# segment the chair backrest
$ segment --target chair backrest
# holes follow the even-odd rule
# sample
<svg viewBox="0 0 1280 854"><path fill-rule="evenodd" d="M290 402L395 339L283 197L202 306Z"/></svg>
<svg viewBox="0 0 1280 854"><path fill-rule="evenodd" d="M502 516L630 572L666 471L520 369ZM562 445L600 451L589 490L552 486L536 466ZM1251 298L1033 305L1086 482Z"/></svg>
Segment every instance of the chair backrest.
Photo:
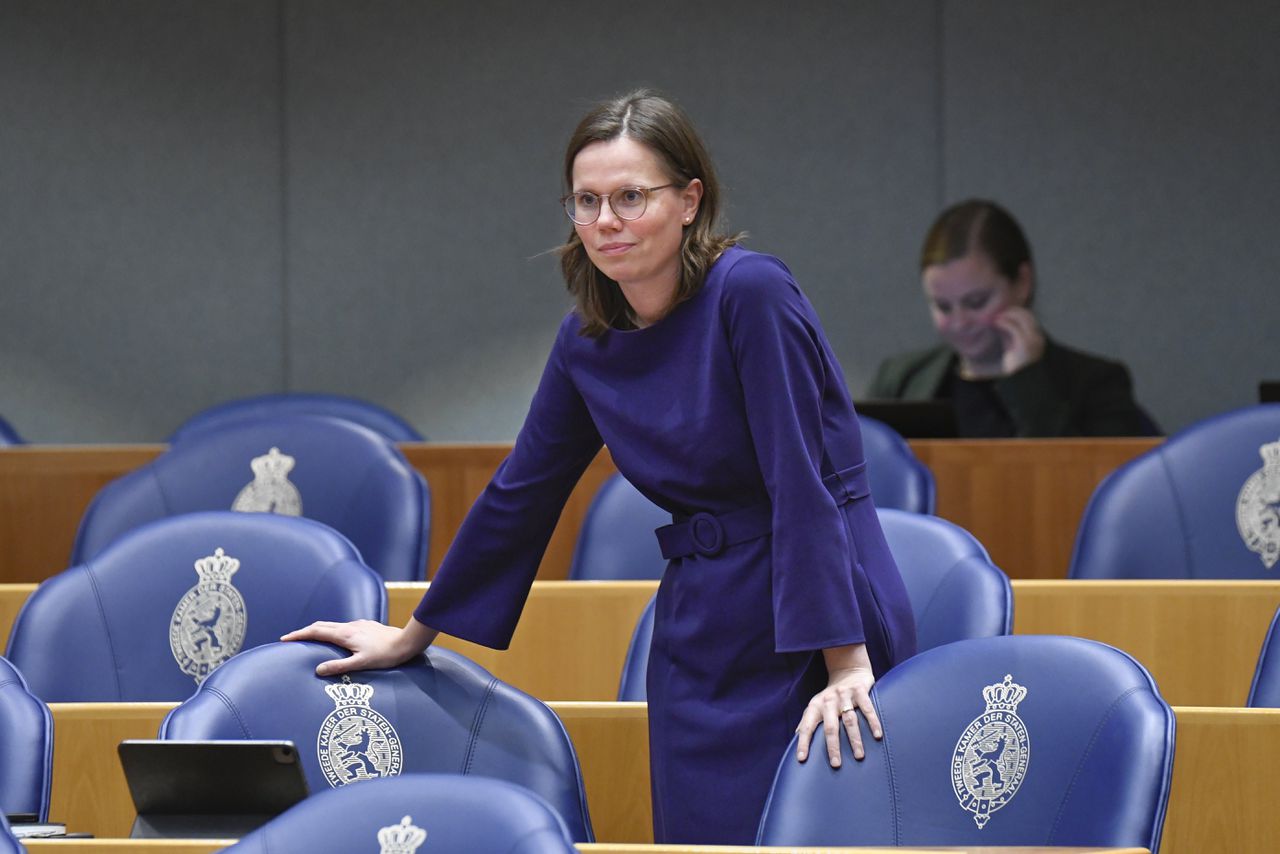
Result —
<svg viewBox="0 0 1280 854"><path fill-rule="evenodd" d="M50 801L53 741L53 724L49 708L30 691L21 674L5 658L0 658L0 814L33 814L39 822L47 821Z"/></svg>
<svg viewBox="0 0 1280 854"><path fill-rule="evenodd" d="M653 531L672 522L671 515L652 502L620 474L614 474L603 483L592 500L580 530L569 574L569 580L597 580L660 579L666 566ZM863 450L868 463L868 477L876 507L931 514L935 506L935 482L931 472L915 455L902 437L882 422L862 417Z"/></svg>
<svg viewBox="0 0 1280 854"><path fill-rule="evenodd" d="M25 441L7 421L2 417L0 417L0 446L25 444Z"/></svg>
<svg viewBox="0 0 1280 854"><path fill-rule="evenodd" d="M1012 589L1008 576L992 563L986 549L966 530L939 517L890 509L878 509L877 513L888 544L901 573L912 607L917 629L917 650L921 651L958 640L1011 634L1014 605Z"/></svg>
<svg viewBox="0 0 1280 854"><path fill-rule="evenodd" d="M477 854L573 854L576 850L562 820L547 803L529 790L502 780L444 774L409 774L316 793L225 850L239 854L312 854L317 851L414 853L420 844L423 852L473 852Z"/></svg>
<svg viewBox="0 0 1280 854"><path fill-rule="evenodd" d="M984 547L968 531L935 516L890 509L876 510L888 544L904 580L916 623L918 652L961 639L1007 635L1012 631L1013 603L1012 585L1004 572L992 564ZM621 702L646 699L645 678L655 605L652 599L638 620L625 658L618 697Z"/></svg>
<svg viewBox="0 0 1280 854"><path fill-rule="evenodd" d="M562 722L545 704L503 682L462 656L436 648L397 668L356 673L342 680L315 676L317 664L347 654L329 645L294 642L266 645L241 654L214 672L193 696L172 711L161 727L162 739L289 739L297 745L312 792L401 773L448 773L494 777L525 786L546 800L561 815L575 842L593 841L578 759Z"/></svg>
<svg viewBox="0 0 1280 854"><path fill-rule="evenodd" d="M331 394L290 392L259 395L232 400L205 409L191 417L174 432L169 441L175 443L199 432L210 429L220 429L235 422L289 414L309 414L335 417L359 424L378 433L392 442L421 442L425 439L413 426L396 414L376 404L361 399Z"/></svg>
<svg viewBox="0 0 1280 854"><path fill-rule="evenodd" d="M614 474L604 481L591 502L579 533L569 574L569 580L654 580L662 578L667 562L663 557L654 532L657 528L673 523L671 514L656 505L620 474Z"/></svg>
<svg viewBox="0 0 1280 854"><path fill-rule="evenodd" d="M1280 624L1280 609L1277 609L1262 644L1254 677L1247 697L1246 706L1253 707L1280 708L1280 636L1277 631Z"/></svg>
<svg viewBox="0 0 1280 854"><path fill-rule="evenodd" d="M1071 578L1274 579L1280 571L1280 447L1280 403L1252 406L1200 421L1170 437L1165 443L1119 467L1101 482L1091 498L1078 529L1070 570Z"/></svg>
<svg viewBox="0 0 1280 854"><path fill-rule="evenodd" d="M88 561L46 580L28 597L13 626L7 652L36 695L47 701L179 701L189 696L208 672L238 651L277 640L283 633L317 620L386 619L386 585L362 560L349 540L319 522L268 514L219 511L166 518L130 532Z"/></svg>
<svg viewBox="0 0 1280 854"><path fill-rule="evenodd" d="M285 515L300 515L325 523L347 536L359 549L364 561L387 580L422 580L425 576L429 531L430 505L427 483L392 443L367 428L333 417L309 415L287 415L232 423L221 429L198 432L171 447L152 462L108 484L94 498L80 523L71 563L84 563L125 531L162 517L205 510L269 511Z"/></svg>
<svg viewBox="0 0 1280 854"><path fill-rule="evenodd" d="M1174 717L1146 670L1127 654L1098 642L1069 637L1014 635L962 641L928 650L894 667L873 687L872 698L885 731L883 741L866 740L866 757L857 762L843 737L844 762L833 770L818 751L804 764L794 761L795 740L783 756L761 822L757 844L797 846L874 845L939 846L1094 846L1158 848L1170 790L1174 747Z"/></svg>
<svg viewBox="0 0 1280 854"><path fill-rule="evenodd" d="M936 486L933 474L914 454L903 437L886 424L873 418L860 417L863 451L867 464L867 474L875 507L929 514L934 513L936 504Z"/></svg>

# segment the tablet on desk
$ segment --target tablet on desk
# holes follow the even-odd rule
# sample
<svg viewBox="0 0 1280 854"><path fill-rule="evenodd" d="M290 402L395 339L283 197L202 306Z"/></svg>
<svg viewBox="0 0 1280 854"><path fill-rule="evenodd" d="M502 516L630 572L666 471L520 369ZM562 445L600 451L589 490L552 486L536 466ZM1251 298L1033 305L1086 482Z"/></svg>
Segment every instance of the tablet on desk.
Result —
<svg viewBox="0 0 1280 854"><path fill-rule="evenodd" d="M947 400L865 399L854 401L854 406L859 416L872 418L885 423L905 438L953 438L957 436L957 424L953 404Z"/></svg>
<svg viewBox="0 0 1280 854"><path fill-rule="evenodd" d="M137 815L131 834L132 838L239 838L305 798L309 791L295 745L289 741L223 741L127 740L120 743L118 752Z"/></svg>

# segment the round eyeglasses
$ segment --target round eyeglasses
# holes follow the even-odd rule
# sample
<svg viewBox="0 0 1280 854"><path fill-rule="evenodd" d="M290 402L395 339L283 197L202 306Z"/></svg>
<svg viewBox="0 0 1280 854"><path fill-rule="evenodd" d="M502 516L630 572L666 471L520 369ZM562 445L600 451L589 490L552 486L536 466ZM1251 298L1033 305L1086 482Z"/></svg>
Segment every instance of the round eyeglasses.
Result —
<svg viewBox="0 0 1280 854"><path fill-rule="evenodd" d="M645 212L649 194L658 190L677 186L674 182L654 187L619 187L605 196L589 191L582 191L566 195L561 200L567 215L577 225L589 225L596 222L606 201L616 217L621 220L632 221L641 217Z"/></svg>

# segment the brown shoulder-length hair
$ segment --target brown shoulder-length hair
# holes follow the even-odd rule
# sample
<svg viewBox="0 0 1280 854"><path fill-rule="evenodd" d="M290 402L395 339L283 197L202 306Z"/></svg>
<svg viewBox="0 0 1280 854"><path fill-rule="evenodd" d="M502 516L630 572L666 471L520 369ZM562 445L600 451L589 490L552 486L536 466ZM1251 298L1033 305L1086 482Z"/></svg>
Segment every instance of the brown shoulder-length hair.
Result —
<svg viewBox="0 0 1280 854"><path fill-rule="evenodd" d="M715 232L720 206L720 189L709 155L687 114L674 102L653 90L641 89L595 106L580 122L569 141L564 158L565 192L572 192L572 174L575 158L588 144L625 137L643 143L655 152L672 182L684 187L695 178L702 181L703 193L694 221L684 229L680 250L681 276L671 307L690 298L702 285L708 269L718 256L740 238ZM597 338L611 328L627 329L636 328L630 309L617 283L602 274L589 258L580 238L572 227L567 242L559 248L563 275L582 319L581 335Z"/></svg>
<svg viewBox="0 0 1280 854"><path fill-rule="evenodd" d="M1011 282L1016 281L1023 263L1034 268L1030 245L1020 225L1006 209L992 201L981 199L970 199L947 208L937 217L927 234L921 251L920 268L922 272L929 266L946 263L966 256L975 251L980 251L988 257L1000 273ZM1033 292L1028 296L1028 305Z"/></svg>

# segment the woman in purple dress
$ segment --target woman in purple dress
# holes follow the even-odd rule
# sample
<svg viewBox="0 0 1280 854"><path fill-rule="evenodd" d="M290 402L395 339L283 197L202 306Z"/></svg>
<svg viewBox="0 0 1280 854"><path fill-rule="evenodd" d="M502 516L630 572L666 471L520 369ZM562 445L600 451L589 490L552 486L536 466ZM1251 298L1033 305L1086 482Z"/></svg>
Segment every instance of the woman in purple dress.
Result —
<svg viewBox="0 0 1280 854"><path fill-rule="evenodd" d="M797 731L801 762L820 728L829 763L839 765L841 731L858 759L863 755L859 713L875 739L883 735L868 693L876 677L915 650L915 629L907 595L878 523L868 491L859 427L842 374L813 309L780 260L743 249L716 229L720 191L709 158L690 121L676 105L653 92L639 91L596 107L581 121L566 150L564 206L574 229L561 253L563 271L577 307L563 321L515 447L471 510L417 610L403 630L374 623L316 624L286 637L336 642L354 654L320 666L321 676L397 664L423 651L440 631L498 649L508 645L550 535L571 489L604 443L620 471L649 498L672 513L673 524L656 532L669 565L659 588L647 678L655 842L751 844L779 759Z"/></svg>

